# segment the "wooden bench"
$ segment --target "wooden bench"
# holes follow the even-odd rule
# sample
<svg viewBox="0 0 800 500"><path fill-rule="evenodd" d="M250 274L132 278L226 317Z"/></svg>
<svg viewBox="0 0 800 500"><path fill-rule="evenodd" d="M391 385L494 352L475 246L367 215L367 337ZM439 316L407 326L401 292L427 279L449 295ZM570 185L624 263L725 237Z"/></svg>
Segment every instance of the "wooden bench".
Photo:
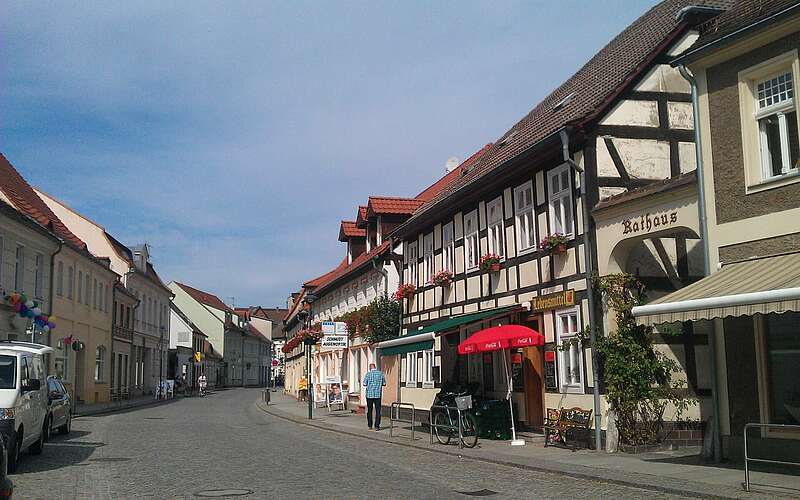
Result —
<svg viewBox="0 0 800 500"><path fill-rule="evenodd" d="M543 427L545 435L545 439L544 446L546 447L550 444L561 443L568 447L568 440L572 441L570 448L575 452L578 440L585 440L588 449L591 445L591 423L592 409L587 410L577 407L572 408L556 410L548 408L547 413L547 421Z"/></svg>

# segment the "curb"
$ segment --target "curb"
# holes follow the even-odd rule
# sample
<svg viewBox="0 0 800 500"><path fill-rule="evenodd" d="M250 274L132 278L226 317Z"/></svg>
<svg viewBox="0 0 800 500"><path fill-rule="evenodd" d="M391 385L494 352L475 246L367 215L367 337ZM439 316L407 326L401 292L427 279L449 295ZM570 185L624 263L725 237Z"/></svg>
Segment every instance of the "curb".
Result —
<svg viewBox="0 0 800 500"><path fill-rule="evenodd" d="M77 411L73 413L73 418L77 418L84 417L104 415L137 408L143 408L155 406L161 404L165 404L171 400L154 400L152 401L139 404L121 406L117 406L105 408L96 411L82 412Z"/></svg>
<svg viewBox="0 0 800 500"><path fill-rule="evenodd" d="M460 458L536 472L552 473L575 478L597 481L601 481L606 483L682 496L709 499L721 499L760 498L758 493L747 493L743 491L738 496L729 496L724 494L685 489L657 484L642 482L648 474L637 474L637 480L610 477L589 472L593 468L589 466L581 466L559 467L554 464L550 466L544 464L530 465L485 457L464 455L459 453L442 449L427 448L410 443L399 442L377 436L373 438L358 433L316 424L303 419L296 418L285 413L280 410L268 409L256 401L255 406L265 413L270 415L293 423L334 433L356 437L374 442L377 441L397 446L422 450L428 452L452 456L456 456ZM579 467L585 470L581 472L572 469ZM762 498L776 498L773 494Z"/></svg>

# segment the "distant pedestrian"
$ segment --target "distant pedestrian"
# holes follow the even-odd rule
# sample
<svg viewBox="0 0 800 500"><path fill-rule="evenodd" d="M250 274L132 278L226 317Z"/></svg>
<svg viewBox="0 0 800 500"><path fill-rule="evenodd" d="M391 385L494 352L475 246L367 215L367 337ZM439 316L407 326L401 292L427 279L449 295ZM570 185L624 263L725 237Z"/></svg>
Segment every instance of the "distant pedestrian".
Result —
<svg viewBox="0 0 800 500"><path fill-rule="evenodd" d="M374 423L375 432L380 430L381 414L381 407L382 389L386 384L385 375L377 369L375 363L370 363L369 370L365 376L363 382L365 389L367 404L367 418L368 428L373 429L373 407L375 412Z"/></svg>

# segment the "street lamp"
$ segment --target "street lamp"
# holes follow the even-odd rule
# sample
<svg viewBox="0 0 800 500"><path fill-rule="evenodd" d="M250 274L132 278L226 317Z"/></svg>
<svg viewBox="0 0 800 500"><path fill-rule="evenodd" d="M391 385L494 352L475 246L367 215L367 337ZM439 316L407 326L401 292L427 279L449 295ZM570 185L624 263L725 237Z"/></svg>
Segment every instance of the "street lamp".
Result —
<svg viewBox="0 0 800 500"><path fill-rule="evenodd" d="M309 420L313 418L313 387L311 369L311 346L312 344L310 338L306 338L304 341L307 351L306 361L307 367L308 397L308 418ZM306 317L306 328L310 328L313 316L312 309L311 309L313 302L318 298L312 293L307 293L305 297L305 301L309 306L309 310Z"/></svg>

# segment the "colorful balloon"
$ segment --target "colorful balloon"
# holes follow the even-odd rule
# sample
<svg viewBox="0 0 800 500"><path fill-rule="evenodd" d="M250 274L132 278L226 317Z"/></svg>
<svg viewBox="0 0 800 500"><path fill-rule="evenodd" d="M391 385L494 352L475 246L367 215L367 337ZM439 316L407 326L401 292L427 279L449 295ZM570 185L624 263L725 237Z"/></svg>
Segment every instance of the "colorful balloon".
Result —
<svg viewBox="0 0 800 500"><path fill-rule="evenodd" d="M32 310L34 314L34 316L40 316L42 312L40 308L38 307L34 307Z"/></svg>
<svg viewBox="0 0 800 500"><path fill-rule="evenodd" d="M34 308L35 305L33 301L32 300L28 300L24 302L24 303L27 308L30 309Z"/></svg>
<svg viewBox="0 0 800 500"><path fill-rule="evenodd" d="M49 332L50 328L49 326L45 324L46 325L42 326L42 331L45 333Z"/></svg>

